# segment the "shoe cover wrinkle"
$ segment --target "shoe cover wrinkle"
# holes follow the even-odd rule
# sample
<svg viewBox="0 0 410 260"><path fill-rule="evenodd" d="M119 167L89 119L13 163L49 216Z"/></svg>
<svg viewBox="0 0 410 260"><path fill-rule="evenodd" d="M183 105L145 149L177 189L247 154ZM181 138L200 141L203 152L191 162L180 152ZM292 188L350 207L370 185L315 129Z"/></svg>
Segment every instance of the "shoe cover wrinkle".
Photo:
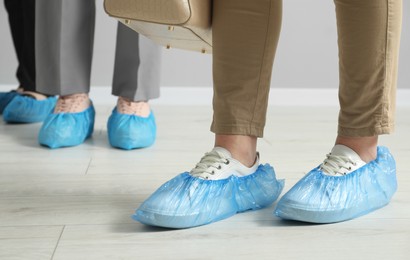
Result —
<svg viewBox="0 0 410 260"><path fill-rule="evenodd" d="M134 115L122 114L117 111L117 108L114 108L110 117L107 124L108 134L110 144L114 147L126 150L128 150L149 147L155 142L156 138L156 131L157 131L155 119L154 114L152 111L148 117L142 117Z"/></svg>
<svg viewBox="0 0 410 260"><path fill-rule="evenodd" d="M242 177L232 176L226 179L216 180L207 180L193 176L188 172L182 173L164 184L156 191L138 208L132 218L144 224L172 228L186 228L203 225L221 220L243 211L260 209L273 203L279 197L284 185L284 180L277 180L273 169L270 165L266 164L258 167L255 173Z"/></svg>
<svg viewBox="0 0 410 260"><path fill-rule="evenodd" d="M56 103L57 99L56 97L49 97L43 100L37 100L31 97L19 95L14 97L5 108L3 112L3 118L6 122L15 123L31 123L40 122L44 121L49 114L51 114L54 107Z"/></svg>
<svg viewBox="0 0 410 260"><path fill-rule="evenodd" d="M48 116L41 127L39 135L39 144L52 148L69 147L79 145L92 135L94 129L95 111L92 102L90 106L85 111L77 113L53 113Z"/></svg>
<svg viewBox="0 0 410 260"><path fill-rule="evenodd" d="M330 176L325 174L320 170L320 166L312 170L284 195L279 202L275 210L275 214L279 217L286 219L317 223L330 223L343 221L358 217L369 213L388 204L397 189L396 168L394 159L387 148L383 147L378 147L378 154L376 159L363 166L351 173L341 176Z"/></svg>

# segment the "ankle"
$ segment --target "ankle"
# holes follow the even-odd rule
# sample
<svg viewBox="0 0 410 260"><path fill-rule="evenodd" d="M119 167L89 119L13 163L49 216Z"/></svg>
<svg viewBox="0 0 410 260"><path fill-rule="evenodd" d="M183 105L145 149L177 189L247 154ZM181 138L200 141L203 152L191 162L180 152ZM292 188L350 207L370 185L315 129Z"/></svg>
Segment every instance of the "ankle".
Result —
<svg viewBox="0 0 410 260"><path fill-rule="evenodd" d="M350 137L338 136L336 140L335 144L339 144L344 145L350 148L356 152L360 157L363 161L367 163L377 158L377 152L378 136L366 137Z"/></svg>
<svg viewBox="0 0 410 260"><path fill-rule="evenodd" d="M54 113L77 113L85 111L90 106L91 102L89 98L88 93L75 93L77 94L72 94L59 97L55 108Z"/></svg>
<svg viewBox="0 0 410 260"><path fill-rule="evenodd" d="M47 96L43 94L37 92L29 91L22 91L21 94L27 96L28 96L34 99L39 101L47 99Z"/></svg>
<svg viewBox="0 0 410 260"><path fill-rule="evenodd" d="M151 111L148 101L134 101L123 97L119 97L117 103L117 109L118 113L123 114L140 116L141 117L147 117L150 115Z"/></svg>
<svg viewBox="0 0 410 260"><path fill-rule="evenodd" d="M233 158L237 160L247 167L251 167L255 164L256 154L257 138L252 136L234 135L221 135L217 134L215 138L215 146L224 148L228 150L231 154Z"/></svg>

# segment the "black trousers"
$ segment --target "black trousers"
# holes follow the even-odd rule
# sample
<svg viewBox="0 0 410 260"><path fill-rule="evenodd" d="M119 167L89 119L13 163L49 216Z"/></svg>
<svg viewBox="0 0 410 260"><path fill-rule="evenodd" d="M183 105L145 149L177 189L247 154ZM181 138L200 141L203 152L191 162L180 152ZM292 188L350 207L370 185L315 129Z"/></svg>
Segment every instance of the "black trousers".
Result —
<svg viewBox="0 0 410 260"><path fill-rule="evenodd" d="M35 0L5 0L4 3L9 16L9 22L13 41L19 65L17 69L16 76L21 87L26 91L35 91L36 87L35 70Z"/></svg>

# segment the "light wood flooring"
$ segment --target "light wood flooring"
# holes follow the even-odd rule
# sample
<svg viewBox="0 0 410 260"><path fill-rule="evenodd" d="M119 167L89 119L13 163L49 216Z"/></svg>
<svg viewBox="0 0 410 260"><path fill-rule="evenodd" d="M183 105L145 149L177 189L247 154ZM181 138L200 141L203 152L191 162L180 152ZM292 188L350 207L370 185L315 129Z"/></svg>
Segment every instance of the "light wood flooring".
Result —
<svg viewBox="0 0 410 260"><path fill-rule="evenodd" d="M37 145L37 134L41 124L23 125L10 125L0 122L0 259L53 259L57 260L100 259L284 259L345 260L356 259L387 260L410 259L410 108L398 109L397 128L395 135L381 137L381 144L388 146L396 157L398 168L399 189L391 203L386 207L366 216L348 222L326 225L311 225L282 221L272 215L274 204L267 209L239 214L229 219L205 226L182 230L170 230L148 227L134 221L130 218L135 208L161 184L182 171L190 170L205 152L212 148L213 138L209 130L211 111L209 107L195 106L154 106L158 127L158 139L153 147L141 150L123 151L110 148L107 141L106 122L112 107L105 105L97 105L96 130L92 138L79 147L51 150ZM269 162L274 166L279 178L286 178L285 191L313 167L318 165L332 146L336 129L337 108L295 107L270 107L265 136L258 144L262 162Z"/></svg>

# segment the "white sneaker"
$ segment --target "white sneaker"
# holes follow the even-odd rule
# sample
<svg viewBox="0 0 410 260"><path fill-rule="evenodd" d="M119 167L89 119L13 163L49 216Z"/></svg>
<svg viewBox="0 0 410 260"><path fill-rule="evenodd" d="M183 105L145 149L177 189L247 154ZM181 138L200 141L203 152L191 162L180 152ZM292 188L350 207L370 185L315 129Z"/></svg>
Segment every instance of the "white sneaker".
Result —
<svg viewBox="0 0 410 260"><path fill-rule="evenodd" d="M365 164L355 152L343 145L337 145L333 148L331 153L322 165L322 169L315 168L307 174L292 187L279 201L275 210L275 215L283 219L294 220L313 223L334 223L349 220L367 214L380 208L388 204L397 189L396 166L394 158L386 147L377 147L377 158Z"/></svg>
<svg viewBox="0 0 410 260"><path fill-rule="evenodd" d="M190 171L190 173L192 176L208 180L217 180L226 179L233 175L233 176L242 177L255 173L259 165L259 154L258 154L254 165L249 168L245 166L241 163L235 159L233 159L231 153L227 150L221 147L216 147L210 152L205 154L195 168Z"/></svg>
<svg viewBox="0 0 410 260"><path fill-rule="evenodd" d="M272 204L279 197L284 185L284 180L277 180L273 169L269 164L259 165L259 155L253 167L248 168L233 158L227 150L217 146L210 152L205 155L191 172L184 172L164 184L145 201L141 205L133 216L135 220L145 224L170 228L186 228L203 225L222 220L241 212L263 208Z"/></svg>
<svg viewBox="0 0 410 260"><path fill-rule="evenodd" d="M348 147L343 145L335 145L322 164L320 168L324 174L332 176L341 175L341 176L346 175L360 168L366 164L360 157L357 153Z"/></svg>

